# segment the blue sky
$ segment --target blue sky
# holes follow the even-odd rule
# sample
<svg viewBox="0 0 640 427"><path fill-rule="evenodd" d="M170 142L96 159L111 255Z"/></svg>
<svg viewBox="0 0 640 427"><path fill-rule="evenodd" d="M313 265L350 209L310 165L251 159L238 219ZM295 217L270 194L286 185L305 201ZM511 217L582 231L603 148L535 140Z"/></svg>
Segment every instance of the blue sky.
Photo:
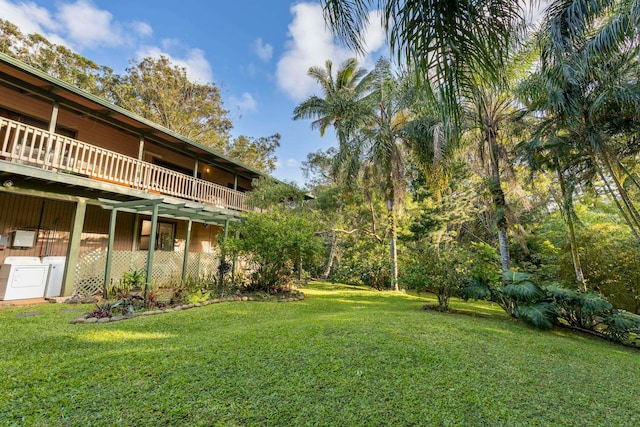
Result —
<svg viewBox="0 0 640 427"><path fill-rule="evenodd" d="M157 0L153 1L129 0L0 0L0 16L14 23L25 33L39 32L54 42L63 44L100 64L122 73L131 59L164 55L186 68L190 79L202 82L214 82L221 90L225 104L235 125L233 135L266 136L278 133L282 135L281 146L277 153L279 163L274 174L277 178L305 183L299 166L308 153L335 145L333 133L329 132L322 138L310 128L310 121L291 121L293 108L301 101L319 90L305 72L312 65L323 65L327 58L339 63L353 54L337 44L325 28L319 3L315 1L260 0ZM360 59L364 67L371 68L379 56L385 52L385 39L377 18L374 14L366 38L370 52Z"/></svg>

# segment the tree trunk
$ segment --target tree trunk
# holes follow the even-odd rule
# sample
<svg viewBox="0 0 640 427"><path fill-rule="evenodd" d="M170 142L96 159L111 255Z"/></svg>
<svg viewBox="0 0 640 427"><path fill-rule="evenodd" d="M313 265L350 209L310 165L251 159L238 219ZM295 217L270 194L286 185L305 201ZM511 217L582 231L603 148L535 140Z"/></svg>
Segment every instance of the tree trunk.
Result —
<svg viewBox="0 0 640 427"><path fill-rule="evenodd" d="M640 242L640 235L624 208L621 204L611 186L605 177L603 172L595 159L594 160L594 165L598 174L605 185L605 187L612 198L630 229L631 229L632 233L638 242Z"/></svg>
<svg viewBox="0 0 640 427"><path fill-rule="evenodd" d="M508 242L507 231L503 228L499 228L498 233L499 249L501 261L501 266L503 271L509 271L510 268L509 263L509 257Z"/></svg>
<svg viewBox="0 0 640 427"><path fill-rule="evenodd" d="M508 223L506 215L506 204L504 192L501 186L501 179L499 169L498 155L497 151L498 147L495 126L493 122L490 118L485 118L485 125L484 130L486 140L489 146L491 177L490 189L495 210L496 220L496 226L498 230L498 234L499 248L502 270L507 272L510 268L509 255L509 246L507 233Z"/></svg>
<svg viewBox="0 0 640 427"><path fill-rule="evenodd" d="M630 218L635 223L636 227L640 228L640 215L636 209L635 206L628 196L628 194L618 179L614 170L609 160L608 155L604 151L600 150L600 153L609 174L613 180L617 190L623 202L627 208L629 212Z"/></svg>
<svg viewBox="0 0 640 427"><path fill-rule="evenodd" d="M322 275L322 280L327 280L331 272L332 266L334 261L337 244L337 233L334 229L332 232L332 237L329 255L327 263L324 271Z"/></svg>
<svg viewBox="0 0 640 427"><path fill-rule="evenodd" d="M584 279L583 271L581 266L573 220L573 208L572 204L569 200L563 175L560 169L560 165L556 162L556 169L562 194L565 216L565 220L568 228L569 234L570 249L577 283L579 284L581 290L585 292L587 291L586 283Z"/></svg>
<svg viewBox="0 0 640 427"><path fill-rule="evenodd" d="M388 216L390 227L390 252L391 274L391 281L390 285L393 290L397 291L399 290L398 279L398 272L397 249L397 231L396 214L393 199L387 200Z"/></svg>
<svg viewBox="0 0 640 427"><path fill-rule="evenodd" d="M573 219L573 209L571 208L566 211L567 219L567 225L569 230L570 246L576 279L577 283L579 284L580 288L583 292L587 292L587 288L580 260L575 233Z"/></svg>

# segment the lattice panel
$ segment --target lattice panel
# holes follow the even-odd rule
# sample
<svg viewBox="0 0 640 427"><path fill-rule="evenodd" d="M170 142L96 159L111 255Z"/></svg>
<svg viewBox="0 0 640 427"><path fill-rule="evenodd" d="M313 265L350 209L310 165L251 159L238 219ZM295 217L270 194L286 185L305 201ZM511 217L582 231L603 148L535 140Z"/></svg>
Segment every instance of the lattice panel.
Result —
<svg viewBox="0 0 640 427"><path fill-rule="evenodd" d="M104 271L106 263L106 251L97 250L89 252L80 255L77 267L73 293L87 296L93 294L102 289L104 280Z"/></svg>
<svg viewBox="0 0 640 427"><path fill-rule="evenodd" d="M217 273L218 266L220 261L219 258L220 257L219 253L190 253L189 255L186 273L187 277L210 277Z"/></svg>
<svg viewBox="0 0 640 427"><path fill-rule="evenodd" d="M155 251L154 254L152 274L151 282L155 285L162 285L169 282L172 277L181 277L184 252Z"/></svg>
<svg viewBox="0 0 640 427"><path fill-rule="evenodd" d="M76 272L76 278L73 292L81 295L91 295L103 289L106 261L106 251L98 250L81 254ZM181 277L184 252L177 252L155 251L151 283L155 285L162 285L170 282L173 277ZM111 272L112 283L117 283L125 272L133 270L145 270L148 251L114 251ZM190 253L188 258L187 275L193 277L208 277L217 273L219 262L219 253Z"/></svg>

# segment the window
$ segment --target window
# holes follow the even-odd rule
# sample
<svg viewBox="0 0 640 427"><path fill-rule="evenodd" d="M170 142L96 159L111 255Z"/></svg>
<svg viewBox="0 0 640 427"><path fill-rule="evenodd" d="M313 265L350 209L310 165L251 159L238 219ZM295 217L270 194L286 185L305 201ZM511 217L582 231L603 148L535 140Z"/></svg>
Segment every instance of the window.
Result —
<svg viewBox="0 0 640 427"><path fill-rule="evenodd" d="M157 224L155 249L163 251L174 251L175 229L175 223L159 222ZM139 247L140 250L148 250L149 246L151 230L151 220L142 220Z"/></svg>

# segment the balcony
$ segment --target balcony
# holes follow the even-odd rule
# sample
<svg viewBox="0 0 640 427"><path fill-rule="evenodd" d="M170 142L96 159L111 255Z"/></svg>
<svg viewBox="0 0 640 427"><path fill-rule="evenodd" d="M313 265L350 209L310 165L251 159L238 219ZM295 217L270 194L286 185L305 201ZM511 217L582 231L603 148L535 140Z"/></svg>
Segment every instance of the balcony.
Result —
<svg viewBox="0 0 640 427"><path fill-rule="evenodd" d="M42 168L48 170L73 174L147 192L172 196L205 204L240 211L249 211L245 194L205 180L200 179L73 139L8 119L0 117L0 159Z"/></svg>

